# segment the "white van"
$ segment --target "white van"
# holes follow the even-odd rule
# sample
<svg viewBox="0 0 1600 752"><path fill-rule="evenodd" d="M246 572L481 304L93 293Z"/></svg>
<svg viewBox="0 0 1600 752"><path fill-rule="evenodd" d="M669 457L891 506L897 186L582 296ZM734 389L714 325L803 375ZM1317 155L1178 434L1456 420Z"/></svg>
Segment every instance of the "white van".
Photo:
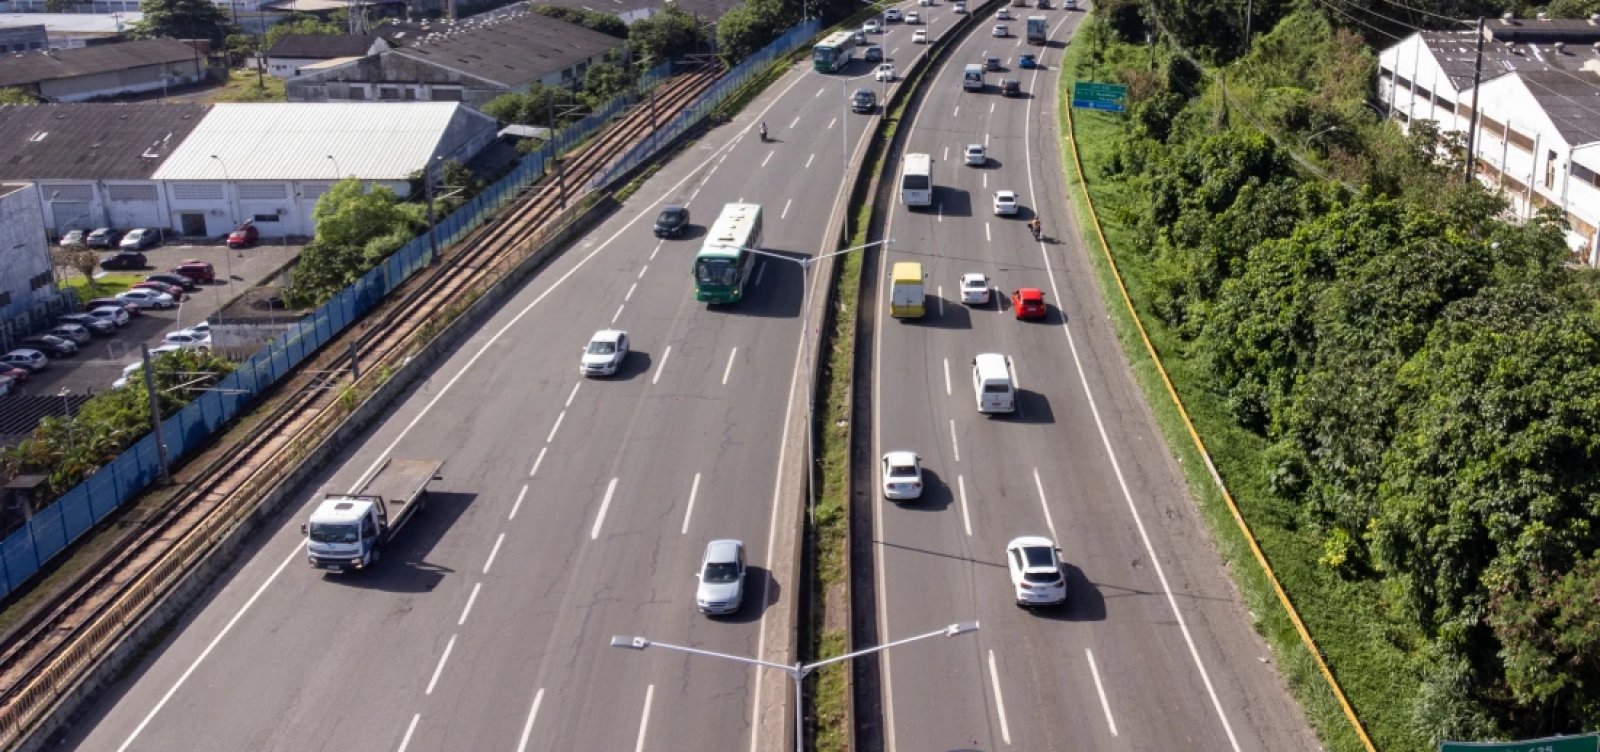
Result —
<svg viewBox="0 0 1600 752"><path fill-rule="evenodd" d="M977 64L969 64L964 67L963 82L963 88L966 90L981 90L985 88L983 65Z"/></svg>
<svg viewBox="0 0 1600 752"><path fill-rule="evenodd" d="M983 353L974 358L972 376L977 408L979 413L1011 413L1016 411L1016 395L1014 374L1010 358L1000 353Z"/></svg>

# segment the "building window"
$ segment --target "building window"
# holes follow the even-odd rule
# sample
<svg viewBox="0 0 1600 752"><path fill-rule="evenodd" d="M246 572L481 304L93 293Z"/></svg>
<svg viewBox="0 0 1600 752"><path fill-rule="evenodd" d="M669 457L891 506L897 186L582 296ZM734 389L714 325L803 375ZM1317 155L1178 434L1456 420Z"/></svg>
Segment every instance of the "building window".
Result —
<svg viewBox="0 0 1600 752"><path fill-rule="evenodd" d="M280 221L280 215L276 213L271 214L253 214L253 221L257 223L277 222Z"/></svg>
<svg viewBox="0 0 1600 752"><path fill-rule="evenodd" d="M1554 182L1557 159L1557 155L1555 151L1548 151L1546 165L1544 181L1544 187L1550 189L1554 187Z"/></svg>
<svg viewBox="0 0 1600 752"><path fill-rule="evenodd" d="M399 87L383 86L379 88L379 99L389 101L398 101L401 97Z"/></svg>
<svg viewBox="0 0 1600 752"><path fill-rule="evenodd" d="M1574 162L1569 164L1569 169L1572 176L1580 181L1585 182L1597 188L1600 188L1600 174L1581 165Z"/></svg>
<svg viewBox="0 0 1600 752"><path fill-rule="evenodd" d="M351 85L348 92L348 100L359 101L368 99L366 88L361 86Z"/></svg>
<svg viewBox="0 0 1600 752"><path fill-rule="evenodd" d="M429 91L432 101L451 101L458 102L463 101L463 90L455 88L433 88Z"/></svg>
<svg viewBox="0 0 1600 752"><path fill-rule="evenodd" d="M1425 87L1417 86L1415 91L1419 99L1425 101L1432 99L1432 92Z"/></svg>
<svg viewBox="0 0 1600 752"><path fill-rule="evenodd" d="M1443 95L1436 92L1434 95L1434 102L1446 112L1450 112L1454 110L1455 104Z"/></svg>
<svg viewBox="0 0 1600 752"><path fill-rule="evenodd" d="M1380 79L1387 81L1392 81L1393 77L1393 72L1386 68L1380 67Z"/></svg>

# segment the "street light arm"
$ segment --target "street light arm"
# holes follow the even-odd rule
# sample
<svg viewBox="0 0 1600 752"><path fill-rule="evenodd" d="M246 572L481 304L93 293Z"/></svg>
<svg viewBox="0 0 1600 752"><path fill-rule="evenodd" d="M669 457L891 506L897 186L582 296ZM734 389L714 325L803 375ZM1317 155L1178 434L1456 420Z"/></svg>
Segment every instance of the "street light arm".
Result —
<svg viewBox="0 0 1600 752"><path fill-rule="evenodd" d="M893 242L893 239L886 239L850 248L843 249L805 258L797 258L760 249L735 246L740 251L751 253L797 264L803 268L808 268L813 264L824 259Z"/></svg>
<svg viewBox="0 0 1600 752"><path fill-rule="evenodd" d="M977 621L949 625L941 629L918 635L900 639L869 648L807 664L802 667L802 671L809 672L817 668L831 664L849 660L857 657L882 651L897 646L937 636L958 636L965 633L977 631L979 626Z"/></svg>
<svg viewBox="0 0 1600 752"><path fill-rule="evenodd" d="M656 647L698 655L725 659L741 663L776 669L789 673L793 673L796 667L751 658L645 639L640 637L616 636L610 641L613 647L642 650L652 647Z"/></svg>

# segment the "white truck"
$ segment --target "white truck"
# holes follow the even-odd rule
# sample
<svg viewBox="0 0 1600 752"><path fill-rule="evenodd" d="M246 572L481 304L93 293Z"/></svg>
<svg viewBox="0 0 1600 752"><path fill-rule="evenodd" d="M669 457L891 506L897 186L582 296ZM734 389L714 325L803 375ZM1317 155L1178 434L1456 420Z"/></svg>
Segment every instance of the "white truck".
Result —
<svg viewBox="0 0 1600 752"><path fill-rule="evenodd" d="M1047 27L1048 19L1044 16L1031 16L1026 19L1026 39L1029 44L1037 44L1042 45L1047 43Z"/></svg>
<svg viewBox="0 0 1600 752"><path fill-rule="evenodd" d="M438 478L442 462L433 460L399 459L389 458L356 494L328 494L312 513L310 521L300 529L306 536L309 563L313 568L337 572L363 569L379 562L383 548L394 534L424 506L429 482Z"/></svg>

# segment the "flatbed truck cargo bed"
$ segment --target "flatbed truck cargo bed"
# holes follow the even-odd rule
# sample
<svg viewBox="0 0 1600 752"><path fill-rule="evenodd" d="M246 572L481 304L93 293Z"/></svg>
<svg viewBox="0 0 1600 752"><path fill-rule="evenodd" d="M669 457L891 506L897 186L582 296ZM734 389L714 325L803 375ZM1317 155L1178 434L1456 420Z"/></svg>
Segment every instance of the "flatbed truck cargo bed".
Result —
<svg viewBox="0 0 1600 752"><path fill-rule="evenodd" d="M327 494L301 530L307 537L307 555L311 566L318 569L339 572L364 569L376 563L381 557L383 549L396 532L425 506L428 483L437 478L443 462L435 460L389 458L356 494Z"/></svg>

